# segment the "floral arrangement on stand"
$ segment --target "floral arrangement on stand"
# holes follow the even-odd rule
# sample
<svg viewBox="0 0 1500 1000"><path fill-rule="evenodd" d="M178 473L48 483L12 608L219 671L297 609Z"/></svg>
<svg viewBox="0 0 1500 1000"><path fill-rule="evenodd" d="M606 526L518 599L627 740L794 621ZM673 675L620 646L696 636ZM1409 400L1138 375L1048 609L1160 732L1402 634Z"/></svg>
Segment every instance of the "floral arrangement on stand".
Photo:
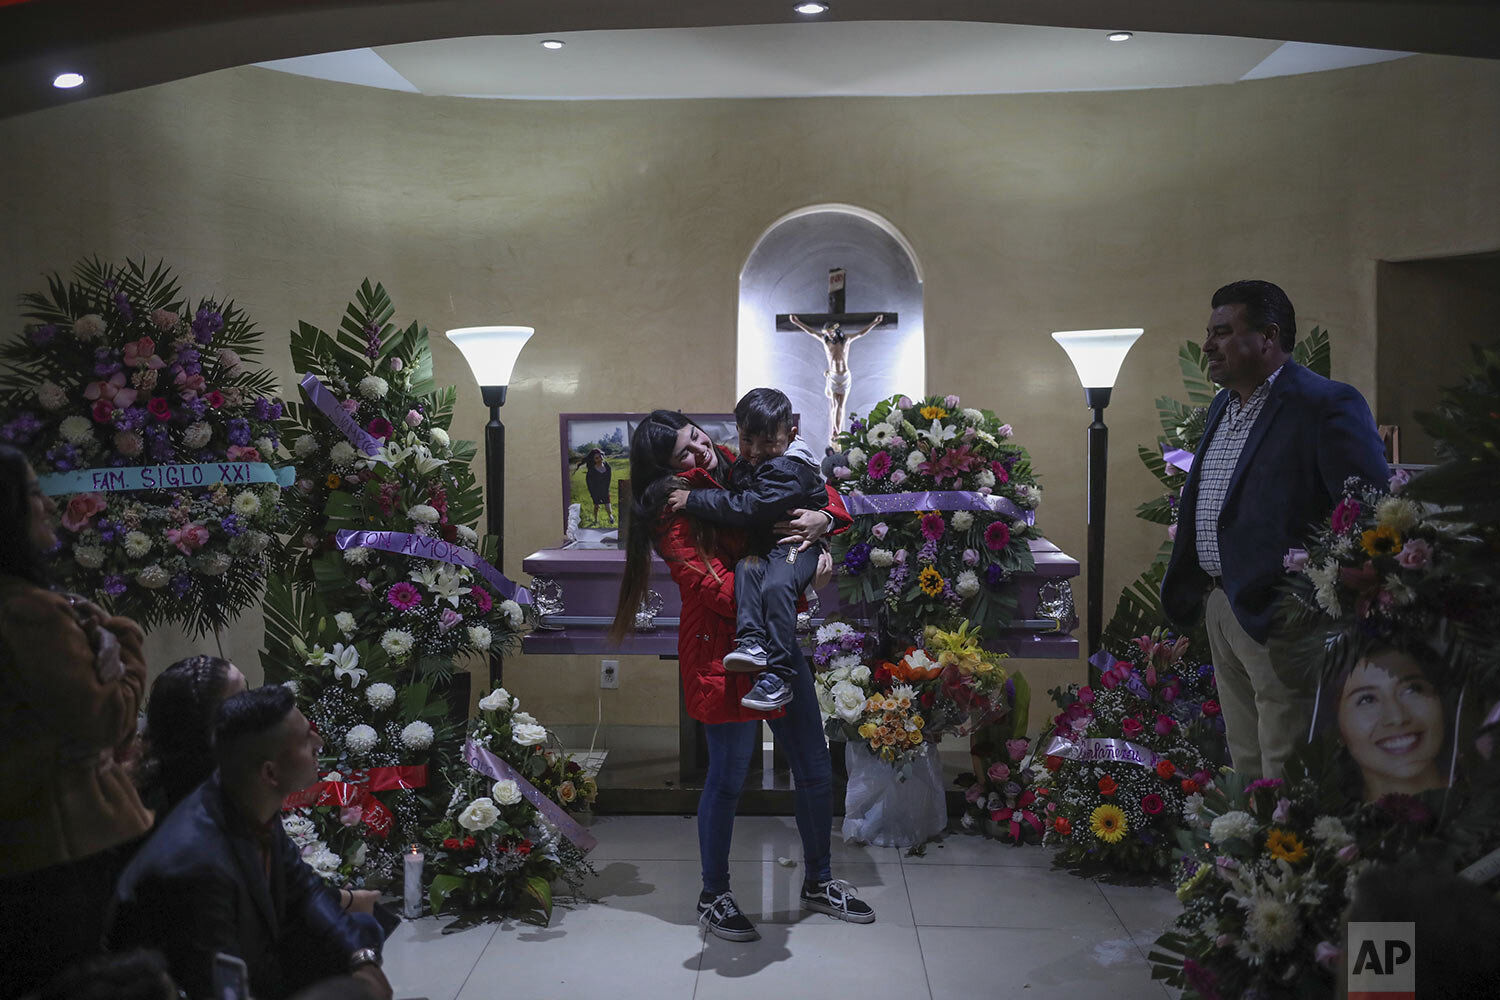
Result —
<svg viewBox="0 0 1500 1000"><path fill-rule="evenodd" d="M1039 741L1037 752L1043 759L1040 785L1047 790L1045 842L1059 846L1058 860L1074 867L1150 872L1167 872L1176 848L1176 835L1186 797L1202 791L1215 781L1209 757L1198 744L1207 737L1223 744L1218 705L1213 699L1193 700L1202 689L1197 667L1186 660L1187 640L1148 636L1138 639L1136 661L1110 659L1101 667L1100 688L1075 685L1049 692L1060 709L1052 730Z"/></svg>
<svg viewBox="0 0 1500 1000"><path fill-rule="evenodd" d="M585 855L590 843L576 844L565 835L569 824L549 822L523 787L523 781L555 810L582 811L594 802L598 790L594 778L562 752L555 738L529 714L520 710L519 700L499 687L479 701L480 715L469 725L468 743L499 760L515 776L496 778L463 761L449 769L453 790L442 817L426 831L430 902L434 913L448 909L500 912L547 924L553 908L552 884L560 880L576 893L593 869Z"/></svg>
<svg viewBox="0 0 1500 1000"><path fill-rule="evenodd" d="M62 511L57 569L62 584L150 627L169 621L200 635L224 626L258 597L284 524L280 490L289 472L270 468L280 450L282 406L272 372L254 367L249 360L260 353L260 334L240 307L208 298L190 306L171 271L163 263L148 271L143 260L113 266L95 258L79 262L70 281L53 274L47 293L26 293L20 300L29 323L21 337L0 346L0 440L24 450L47 492L57 496Z"/></svg>
<svg viewBox="0 0 1500 1000"><path fill-rule="evenodd" d="M990 745L989 752L980 753L978 745L974 747L974 771L959 774L955 783L965 791L965 808L960 822L963 829L980 831L985 835L1017 846L1041 843L1047 820L1047 801L1053 791L1050 787L1038 786L1038 773L1030 758L1031 742L1023 736L1014 736Z"/></svg>
<svg viewBox="0 0 1500 1000"><path fill-rule="evenodd" d="M956 395L913 400L901 395L877 404L865 418L855 417L837 439L850 464L834 471L856 523L832 542L841 598L848 603L879 606L886 631L899 649L917 642L925 625L955 627L963 620L993 631L1007 626L1017 601L1009 577L1035 568L1028 541L1041 536L1033 521L1041 496L1025 449L1011 442L1012 431L989 411L962 407Z"/></svg>

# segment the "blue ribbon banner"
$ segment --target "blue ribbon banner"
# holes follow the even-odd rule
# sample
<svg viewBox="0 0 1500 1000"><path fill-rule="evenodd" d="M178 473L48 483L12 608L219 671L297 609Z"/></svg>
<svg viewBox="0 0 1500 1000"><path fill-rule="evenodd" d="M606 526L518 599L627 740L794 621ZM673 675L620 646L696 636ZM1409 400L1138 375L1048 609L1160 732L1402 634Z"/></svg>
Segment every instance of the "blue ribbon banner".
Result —
<svg viewBox="0 0 1500 1000"><path fill-rule="evenodd" d="M341 433L360 451L370 458L375 458L382 450L382 442L362 429L352 415L343 409L339 401L315 375L309 373L300 380L299 385L311 403L330 420Z"/></svg>
<svg viewBox="0 0 1500 1000"><path fill-rule="evenodd" d="M274 468L265 462L216 462L216 463L84 469L39 476L38 481L43 492L52 495L93 492L114 492L202 488L225 484L275 483L282 488L288 487L295 481L295 468L291 466Z"/></svg>
<svg viewBox="0 0 1500 1000"><path fill-rule="evenodd" d="M1012 501L1002 496L955 490L951 491L929 491L880 494L850 494L843 497L847 511L852 515L874 515L935 510L955 511L960 510L986 512L1003 515L1016 520L1024 520L1029 526L1035 522L1035 511L1024 511Z"/></svg>
<svg viewBox="0 0 1500 1000"><path fill-rule="evenodd" d="M503 599L509 599L523 605L530 604L532 599L528 589L510 580L473 550L441 539L401 532L378 530L339 530L335 536L335 543L340 550L356 547L364 547L459 565L470 569L482 576Z"/></svg>
<svg viewBox="0 0 1500 1000"><path fill-rule="evenodd" d="M524 799L580 850L587 853L597 845L597 839L570 816L553 800L547 797L505 761L472 740L466 740L463 752L465 761L476 771L496 781L509 779L516 783Z"/></svg>

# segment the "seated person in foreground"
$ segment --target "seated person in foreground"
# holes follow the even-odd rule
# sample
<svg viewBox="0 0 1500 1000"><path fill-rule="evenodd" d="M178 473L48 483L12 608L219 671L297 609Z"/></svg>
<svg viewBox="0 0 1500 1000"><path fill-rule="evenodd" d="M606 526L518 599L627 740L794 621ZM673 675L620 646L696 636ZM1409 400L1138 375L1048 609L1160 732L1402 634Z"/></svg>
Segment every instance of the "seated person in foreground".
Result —
<svg viewBox="0 0 1500 1000"><path fill-rule="evenodd" d="M347 972L367 982L377 996L390 998L390 987L379 966L383 934L372 916L343 912L339 893L325 883L302 859L278 820L283 799L316 781L321 742L286 687L269 686L231 696L219 709L213 738L217 772L182 801L125 869L116 888L109 938L115 947L147 946L164 953L172 974L190 998L210 995L214 954L222 951L245 961L256 1000L278 1000L319 979Z"/></svg>
<svg viewBox="0 0 1500 1000"><path fill-rule="evenodd" d="M777 389L757 388L745 394L735 407L741 456L730 469L728 489L674 490L669 496L668 507L709 521L750 528L749 553L736 564L734 578L737 619L736 648L723 658L724 670L763 670L741 705L764 713L780 709L792 699L791 682L795 675L796 603L815 575L819 552L801 553L796 545L775 543L771 527L797 508L821 509L828 500L817 457L798 435L789 398Z"/></svg>

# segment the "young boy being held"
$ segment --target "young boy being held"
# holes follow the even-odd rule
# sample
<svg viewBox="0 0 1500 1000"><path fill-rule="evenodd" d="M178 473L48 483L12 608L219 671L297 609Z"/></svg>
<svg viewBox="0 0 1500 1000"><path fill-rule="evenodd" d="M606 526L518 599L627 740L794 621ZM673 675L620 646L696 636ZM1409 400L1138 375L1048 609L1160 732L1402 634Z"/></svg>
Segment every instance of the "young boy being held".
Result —
<svg viewBox="0 0 1500 1000"><path fill-rule="evenodd" d="M777 389L757 388L747 393L734 407L741 454L730 470L727 489L673 490L667 506L712 521L751 529L748 554L735 565L735 593L737 613L736 648L723 658L726 671L763 671L740 704L757 711L774 711L792 701L791 680L795 677L796 601L813 579L821 549L802 551L794 544L776 544L771 527L797 508L822 509L829 502L818 459L798 435L789 398Z"/></svg>

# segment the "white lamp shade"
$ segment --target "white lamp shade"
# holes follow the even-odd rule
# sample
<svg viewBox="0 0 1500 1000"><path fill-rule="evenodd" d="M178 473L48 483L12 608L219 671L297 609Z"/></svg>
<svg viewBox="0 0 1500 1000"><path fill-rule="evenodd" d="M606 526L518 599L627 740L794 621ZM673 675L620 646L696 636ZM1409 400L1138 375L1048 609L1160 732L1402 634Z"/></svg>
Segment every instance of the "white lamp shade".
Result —
<svg viewBox="0 0 1500 1000"><path fill-rule="evenodd" d="M1142 328L1116 329L1052 332L1051 337L1063 347L1073 364L1084 388L1112 388L1126 355L1133 344L1144 332Z"/></svg>
<svg viewBox="0 0 1500 1000"><path fill-rule="evenodd" d="M457 346L467 361L480 387L503 387L509 384L513 368L521 350L535 332L532 326L486 326L454 329L446 332L446 337Z"/></svg>

